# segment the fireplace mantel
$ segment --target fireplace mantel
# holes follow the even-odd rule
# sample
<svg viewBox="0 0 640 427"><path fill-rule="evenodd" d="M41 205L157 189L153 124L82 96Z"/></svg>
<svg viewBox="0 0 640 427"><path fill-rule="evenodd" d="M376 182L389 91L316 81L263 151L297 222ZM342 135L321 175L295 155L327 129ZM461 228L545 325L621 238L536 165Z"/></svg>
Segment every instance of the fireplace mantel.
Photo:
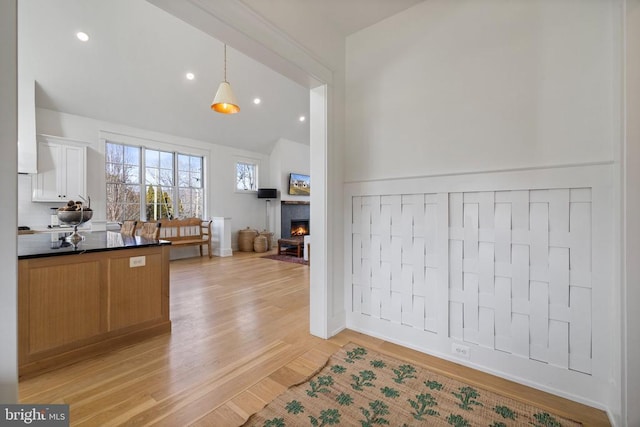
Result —
<svg viewBox="0 0 640 427"><path fill-rule="evenodd" d="M283 205L310 205L310 202L308 201L296 201L288 200L284 200L280 202Z"/></svg>

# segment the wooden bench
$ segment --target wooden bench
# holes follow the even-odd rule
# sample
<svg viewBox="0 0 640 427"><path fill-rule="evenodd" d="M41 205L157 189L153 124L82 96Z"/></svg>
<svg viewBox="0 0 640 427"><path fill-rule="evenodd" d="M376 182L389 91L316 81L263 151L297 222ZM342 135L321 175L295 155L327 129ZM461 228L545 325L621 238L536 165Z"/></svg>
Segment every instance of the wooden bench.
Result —
<svg viewBox="0 0 640 427"><path fill-rule="evenodd" d="M192 246L199 246L200 252L200 256L203 256L203 246L207 247L209 259L212 257L211 235L211 221L204 221L198 218L187 218L183 219L163 219L159 220L161 225L158 239L169 241L173 247Z"/></svg>

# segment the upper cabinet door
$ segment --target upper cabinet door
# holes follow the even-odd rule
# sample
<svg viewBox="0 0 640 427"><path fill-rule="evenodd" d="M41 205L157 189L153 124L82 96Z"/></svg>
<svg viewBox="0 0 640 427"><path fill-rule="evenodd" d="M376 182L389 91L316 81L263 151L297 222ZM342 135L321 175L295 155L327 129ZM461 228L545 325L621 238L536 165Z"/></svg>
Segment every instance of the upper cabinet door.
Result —
<svg viewBox="0 0 640 427"><path fill-rule="evenodd" d="M59 144L43 141L38 144L38 174L32 177L32 201L58 201L62 200L60 192L60 174L62 154L63 147Z"/></svg>
<svg viewBox="0 0 640 427"><path fill-rule="evenodd" d="M63 146L63 166L60 171L62 183L61 189L64 189L63 194L65 200L73 200L78 201L82 197L86 197L86 147Z"/></svg>
<svg viewBox="0 0 640 427"><path fill-rule="evenodd" d="M86 196L86 146L55 140L50 137L45 137L38 142L38 173L32 177L32 201L45 202L65 202L69 200L77 200Z"/></svg>

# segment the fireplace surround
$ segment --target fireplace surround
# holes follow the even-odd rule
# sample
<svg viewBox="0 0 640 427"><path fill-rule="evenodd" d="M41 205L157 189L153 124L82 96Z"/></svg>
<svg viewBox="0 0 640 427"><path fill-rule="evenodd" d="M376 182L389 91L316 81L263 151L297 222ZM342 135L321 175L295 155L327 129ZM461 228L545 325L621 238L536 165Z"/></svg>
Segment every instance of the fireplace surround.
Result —
<svg viewBox="0 0 640 427"><path fill-rule="evenodd" d="M281 238L289 238L295 236L303 236L309 233L310 206L309 202L281 201ZM306 225L306 233L297 233L292 236L292 229L295 225L297 231L302 225L303 229Z"/></svg>

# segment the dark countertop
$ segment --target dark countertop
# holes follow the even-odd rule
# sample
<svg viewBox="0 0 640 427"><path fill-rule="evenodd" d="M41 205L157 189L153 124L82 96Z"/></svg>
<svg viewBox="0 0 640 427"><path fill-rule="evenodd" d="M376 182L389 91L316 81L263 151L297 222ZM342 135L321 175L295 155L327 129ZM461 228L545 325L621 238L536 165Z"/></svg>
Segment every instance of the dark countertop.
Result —
<svg viewBox="0 0 640 427"><path fill-rule="evenodd" d="M68 236L72 233L68 232L50 233L39 233L18 235L18 259L26 259L66 255L70 255L86 253L116 250L120 250L169 244L170 242L162 240L152 240L139 237L122 236L120 233L111 231L79 232L85 239L80 242L75 248L73 244L63 241L64 237Z"/></svg>

